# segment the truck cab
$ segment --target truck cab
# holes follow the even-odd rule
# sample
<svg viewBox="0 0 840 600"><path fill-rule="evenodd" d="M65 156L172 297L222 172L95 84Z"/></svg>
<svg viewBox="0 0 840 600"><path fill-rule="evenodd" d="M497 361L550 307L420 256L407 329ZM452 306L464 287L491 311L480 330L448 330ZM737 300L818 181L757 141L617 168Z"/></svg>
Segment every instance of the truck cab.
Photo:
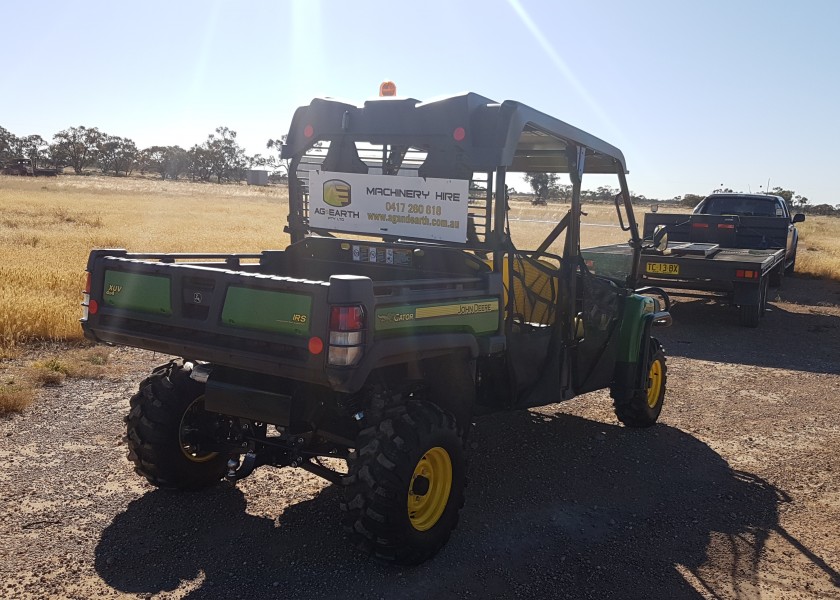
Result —
<svg viewBox="0 0 840 600"><path fill-rule="evenodd" d="M777 218L785 218L787 222L787 231L786 238L783 244L774 236L766 243L771 247L785 247L785 268L789 274L794 268L798 243L798 232L794 224L805 221L805 215L801 213L792 214L789 205L783 197L776 195L733 193L716 193L706 197L693 209L692 214L699 215L718 215L755 216Z"/></svg>

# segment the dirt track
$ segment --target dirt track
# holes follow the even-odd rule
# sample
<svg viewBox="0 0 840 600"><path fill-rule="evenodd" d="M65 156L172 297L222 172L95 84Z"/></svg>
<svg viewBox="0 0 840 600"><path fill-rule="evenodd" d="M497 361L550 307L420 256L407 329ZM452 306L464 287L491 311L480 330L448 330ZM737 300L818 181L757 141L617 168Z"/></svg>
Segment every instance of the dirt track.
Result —
<svg viewBox="0 0 840 600"><path fill-rule="evenodd" d="M836 416L840 392L840 284L790 278L757 331L739 327L737 310L698 300L680 302L674 309L675 325L661 336L669 356L668 397L659 426L642 431L624 429L613 417L606 392L533 411L482 417L474 431L467 504L452 540L435 559L414 569L393 569L356 555L343 538L339 525L338 489L300 471L263 469L234 489L221 487L198 494L175 494L156 490L134 475L125 456L122 419L137 381L162 358L140 351L117 350L114 357L124 365L113 381L69 381L61 387L44 389L38 402L23 414L0 421L0 506L0 598L92 598L97 597L226 598L840 598L840 425Z"/></svg>

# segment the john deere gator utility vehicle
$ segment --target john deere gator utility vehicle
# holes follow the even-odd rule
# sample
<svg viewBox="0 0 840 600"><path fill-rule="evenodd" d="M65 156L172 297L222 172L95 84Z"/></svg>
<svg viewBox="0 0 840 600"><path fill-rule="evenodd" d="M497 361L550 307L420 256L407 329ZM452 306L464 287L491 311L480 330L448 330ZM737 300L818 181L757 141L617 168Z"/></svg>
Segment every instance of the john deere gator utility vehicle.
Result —
<svg viewBox="0 0 840 600"><path fill-rule="evenodd" d="M666 298L634 291L642 245L630 202L615 202L635 253L630 272L608 279L589 272L580 252L581 179L588 173L615 175L624 199L629 198L624 157L618 149L574 127L515 101L498 102L470 93L427 102L388 96L357 105L320 98L296 110L281 156L290 160L288 248L252 254L139 254L116 249L91 252L82 326L88 338L182 357L154 370L132 398L127 423L128 454L138 473L160 488L194 489L244 478L258 466L299 467L343 486L343 524L357 545L387 561L409 565L431 558L448 540L464 501L465 440L477 412L524 409L559 402L593 390L610 388L618 420L631 427L651 426L659 416L666 390L666 357L650 329L670 323ZM571 207L536 247L517 248L512 241L505 192L510 172L568 173L572 183Z"/></svg>

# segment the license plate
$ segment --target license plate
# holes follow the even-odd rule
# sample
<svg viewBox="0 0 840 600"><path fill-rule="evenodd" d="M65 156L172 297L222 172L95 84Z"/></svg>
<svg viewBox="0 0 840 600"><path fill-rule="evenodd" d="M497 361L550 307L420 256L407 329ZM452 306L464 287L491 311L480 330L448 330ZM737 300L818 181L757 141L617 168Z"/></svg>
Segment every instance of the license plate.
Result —
<svg viewBox="0 0 840 600"><path fill-rule="evenodd" d="M654 274L674 275L678 275L680 271L678 264L662 263L656 263L648 262L646 265L646 272Z"/></svg>

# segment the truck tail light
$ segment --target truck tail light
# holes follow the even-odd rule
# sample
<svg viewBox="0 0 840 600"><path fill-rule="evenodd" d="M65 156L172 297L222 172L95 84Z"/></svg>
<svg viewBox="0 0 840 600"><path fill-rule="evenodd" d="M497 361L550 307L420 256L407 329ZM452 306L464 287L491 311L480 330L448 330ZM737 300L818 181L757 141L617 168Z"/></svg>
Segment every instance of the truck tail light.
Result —
<svg viewBox="0 0 840 600"><path fill-rule="evenodd" d="M83 293L83 300L81 305L83 309L82 321L86 321L90 314L96 314L98 311L98 303L90 298L91 284L91 276L90 272L85 272L85 283Z"/></svg>
<svg viewBox="0 0 840 600"><path fill-rule="evenodd" d="M335 366L350 366L355 364L361 359L364 349L364 331L366 318L363 306L359 305L333 306L330 313L330 325L329 340L328 363Z"/></svg>
<svg viewBox="0 0 840 600"><path fill-rule="evenodd" d="M708 229L709 225L708 223L694 223L690 226L692 226L692 228L701 229Z"/></svg>
<svg viewBox="0 0 840 600"><path fill-rule="evenodd" d="M716 226L720 229L735 229L735 225L731 223L721 223Z"/></svg>
<svg viewBox="0 0 840 600"><path fill-rule="evenodd" d="M759 274L758 275L758 271L752 270L742 270L738 269L740 270L736 270L736 278L743 279L757 279Z"/></svg>

